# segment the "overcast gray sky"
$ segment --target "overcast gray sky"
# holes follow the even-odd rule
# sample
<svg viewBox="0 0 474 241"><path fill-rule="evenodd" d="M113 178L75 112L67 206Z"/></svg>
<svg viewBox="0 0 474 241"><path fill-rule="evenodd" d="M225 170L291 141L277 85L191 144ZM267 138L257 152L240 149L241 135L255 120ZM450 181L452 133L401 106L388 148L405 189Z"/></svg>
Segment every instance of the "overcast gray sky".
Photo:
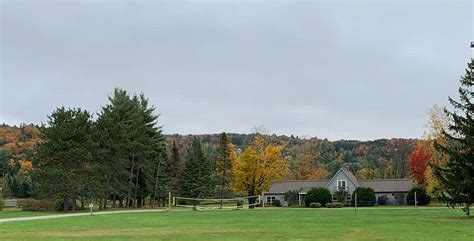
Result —
<svg viewBox="0 0 474 241"><path fill-rule="evenodd" d="M190 134L228 132L251 132L254 126L263 125L274 133L336 139L369 139L399 137L421 137L427 118L426 110L435 104L447 105L447 95L456 96L459 78L472 54L468 46L473 37L473 7L471 1L275 1L194 1L188 2L91 0L87 1L9 1L1 0L1 101L0 122L11 124L46 122L48 116L57 106L82 107L94 113L107 103L107 97L117 86L133 92L144 92L161 114L160 121L166 133Z"/></svg>

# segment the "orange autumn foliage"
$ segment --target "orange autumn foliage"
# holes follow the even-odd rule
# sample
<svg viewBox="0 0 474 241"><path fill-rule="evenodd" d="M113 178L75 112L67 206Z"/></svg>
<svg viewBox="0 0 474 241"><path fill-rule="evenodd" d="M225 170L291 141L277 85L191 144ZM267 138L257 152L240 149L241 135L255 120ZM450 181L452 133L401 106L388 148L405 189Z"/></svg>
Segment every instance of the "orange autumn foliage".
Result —
<svg viewBox="0 0 474 241"><path fill-rule="evenodd" d="M32 162L27 160L21 160L19 161L20 167L21 169L26 170L32 169L33 165L32 167Z"/></svg>
<svg viewBox="0 0 474 241"><path fill-rule="evenodd" d="M312 154L306 153L296 161L299 167L297 170L292 170L292 175L293 179L298 180L314 180L324 178L328 175L328 172L324 169L313 165L314 160L314 156Z"/></svg>
<svg viewBox="0 0 474 241"><path fill-rule="evenodd" d="M409 162L410 169L410 173L416 180L417 184L421 185L425 185L426 183L426 177L425 175L428 162L429 162L433 155L430 151L430 150L425 147L421 146L417 146L412 152L409 157L408 164Z"/></svg>

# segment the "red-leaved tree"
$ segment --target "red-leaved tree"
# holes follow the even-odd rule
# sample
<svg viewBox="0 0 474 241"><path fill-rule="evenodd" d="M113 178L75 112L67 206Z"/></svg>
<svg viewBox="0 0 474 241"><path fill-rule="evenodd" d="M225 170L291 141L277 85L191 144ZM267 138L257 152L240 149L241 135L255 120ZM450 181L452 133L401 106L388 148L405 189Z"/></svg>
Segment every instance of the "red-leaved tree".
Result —
<svg viewBox="0 0 474 241"><path fill-rule="evenodd" d="M408 161L410 168L410 174L415 177L417 184L421 185L425 185L426 183L425 170L426 172L427 165L429 161L432 157L433 156L429 149L425 148L427 147L420 146L414 149L411 153Z"/></svg>

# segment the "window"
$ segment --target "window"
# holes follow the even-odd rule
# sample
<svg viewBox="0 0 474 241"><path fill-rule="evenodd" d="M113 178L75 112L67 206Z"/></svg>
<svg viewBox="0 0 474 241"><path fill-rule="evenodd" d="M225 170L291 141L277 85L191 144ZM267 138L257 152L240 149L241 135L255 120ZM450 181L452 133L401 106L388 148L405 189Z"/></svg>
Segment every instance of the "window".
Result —
<svg viewBox="0 0 474 241"><path fill-rule="evenodd" d="M273 196L269 196L266 198L267 202L266 200L267 204L273 204L276 198Z"/></svg>
<svg viewBox="0 0 474 241"><path fill-rule="evenodd" d="M351 195L352 194L348 193L347 192L346 201L351 201Z"/></svg>
<svg viewBox="0 0 474 241"><path fill-rule="evenodd" d="M347 188L346 184L346 180L338 180L337 183L337 190L346 190Z"/></svg>
<svg viewBox="0 0 474 241"><path fill-rule="evenodd" d="M338 200L338 196L335 192L333 195L332 193L332 198L333 202Z"/></svg>

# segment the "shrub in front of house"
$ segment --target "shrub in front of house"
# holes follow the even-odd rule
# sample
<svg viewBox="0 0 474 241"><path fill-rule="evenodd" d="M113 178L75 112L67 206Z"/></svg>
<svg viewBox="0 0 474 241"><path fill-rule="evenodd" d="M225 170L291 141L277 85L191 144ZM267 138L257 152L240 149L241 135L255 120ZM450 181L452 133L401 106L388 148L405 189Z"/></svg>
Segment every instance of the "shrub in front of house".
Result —
<svg viewBox="0 0 474 241"><path fill-rule="evenodd" d="M395 200L395 204L406 204L406 197L405 193L396 193L393 195Z"/></svg>
<svg viewBox="0 0 474 241"><path fill-rule="evenodd" d="M311 203L310 204L310 208L320 208L321 207L321 203L315 202Z"/></svg>
<svg viewBox="0 0 474 241"><path fill-rule="evenodd" d="M273 201L272 205L276 207L281 207L282 206L280 200L277 199Z"/></svg>
<svg viewBox="0 0 474 241"><path fill-rule="evenodd" d="M381 196L380 195L377 199L377 204L380 205L386 205L388 200L388 197L385 195Z"/></svg>
<svg viewBox="0 0 474 241"><path fill-rule="evenodd" d="M335 192L335 194L337 198L337 202L344 203L346 201L347 193L346 191L342 190Z"/></svg>
<svg viewBox="0 0 474 241"><path fill-rule="evenodd" d="M337 208L341 208L345 205L343 203L337 202L338 203L333 203L334 207Z"/></svg>
<svg viewBox="0 0 474 241"><path fill-rule="evenodd" d="M284 195L284 200L288 203L288 207L289 206L299 205L299 191L297 190L289 190L291 191L287 191Z"/></svg>
<svg viewBox="0 0 474 241"><path fill-rule="evenodd" d="M414 196L415 198L415 191L416 193L417 201L417 205L427 205L431 202L431 198L427 193L426 189L423 187L413 187L407 194L406 198L407 200L407 204L410 205L414 205L415 203Z"/></svg>
<svg viewBox="0 0 474 241"><path fill-rule="evenodd" d="M305 197L305 203L306 207L309 207L311 203L315 202L319 203L323 206L327 205L326 204L326 203L331 202L332 196L329 190L325 188L319 187L315 187L310 189L307 193Z"/></svg>
<svg viewBox="0 0 474 241"><path fill-rule="evenodd" d="M357 194L357 206L374 206L376 202L376 198L375 194L374 189L373 189L369 187L357 187L355 191L353 192L352 197L351 205L354 206L355 204L355 194Z"/></svg>
<svg viewBox="0 0 474 241"><path fill-rule="evenodd" d="M344 206L343 203L338 202L335 202L331 203L327 203L326 206L328 208L342 208Z"/></svg>

